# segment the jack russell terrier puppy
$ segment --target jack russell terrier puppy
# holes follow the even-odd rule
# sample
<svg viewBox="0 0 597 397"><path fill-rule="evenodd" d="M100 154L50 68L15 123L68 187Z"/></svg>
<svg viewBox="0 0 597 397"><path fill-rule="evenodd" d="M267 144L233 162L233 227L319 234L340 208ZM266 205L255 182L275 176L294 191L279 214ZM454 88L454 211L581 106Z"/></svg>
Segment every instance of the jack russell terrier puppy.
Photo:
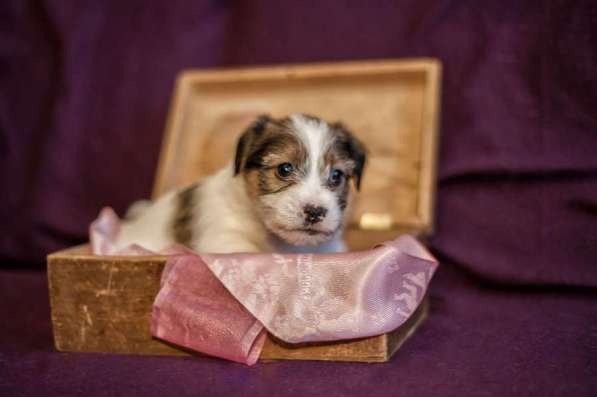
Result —
<svg viewBox="0 0 597 397"><path fill-rule="evenodd" d="M346 219L345 211L350 201L352 179L358 191L366 158L366 151L362 143L340 123L328 123L321 119L303 114L294 114L288 117L277 119L264 115L260 117L244 131L237 144L234 162L213 175L178 191L171 192L152 202L142 201L133 205L121 227L118 240L120 248L135 242L148 249L157 251L175 242L183 244L199 252L212 253L255 252L337 252L346 250L342 235Z"/></svg>

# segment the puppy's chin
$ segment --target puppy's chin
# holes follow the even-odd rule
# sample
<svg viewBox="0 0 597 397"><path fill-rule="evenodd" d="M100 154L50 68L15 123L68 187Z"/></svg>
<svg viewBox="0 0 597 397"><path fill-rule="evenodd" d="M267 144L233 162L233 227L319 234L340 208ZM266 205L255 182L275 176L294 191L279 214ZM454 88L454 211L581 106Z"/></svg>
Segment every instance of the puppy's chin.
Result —
<svg viewBox="0 0 597 397"><path fill-rule="evenodd" d="M314 247L330 241L337 233L337 231L319 231L315 229L299 228L301 227L294 228L290 228L278 226L268 227L269 231L278 238L288 244L294 246L303 246Z"/></svg>

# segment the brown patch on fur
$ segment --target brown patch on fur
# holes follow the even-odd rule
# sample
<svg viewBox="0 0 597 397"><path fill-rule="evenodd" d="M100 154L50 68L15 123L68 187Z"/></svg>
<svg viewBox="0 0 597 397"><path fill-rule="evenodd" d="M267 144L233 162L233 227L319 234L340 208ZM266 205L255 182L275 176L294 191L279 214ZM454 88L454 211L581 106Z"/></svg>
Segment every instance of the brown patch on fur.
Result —
<svg viewBox="0 0 597 397"><path fill-rule="evenodd" d="M341 123L337 122L330 125L330 130L333 135L333 141L325 156L326 163L332 167L335 166L345 172L348 179L353 178L357 189L360 189L360 185L362 174L366 161L366 147Z"/></svg>
<svg viewBox="0 0 597 397"><path fill-rule="evenodd" d="M334 169L338 169L344 172L345 176L339 185L328 184L328 188L336 193L338 205L341 210L345 210L348 204L348 199L350 191L349 179L354 179L357 190L360 185L360 180L365 161L365 150L363 145L340 123L335 123L330 125L330 131L332 134L332 142L324 156L324 163L321 168L331 174Z"/></svg>
<svg viewBox="0 0 597 397"><path fill-rule="evenodd" d="M350 190L350 186L348 182L344 180L342 187L337 193L337 201L340 209L343 211L345 210L348 204L348 197Z"/></svg>
<svg viewBox="0 0 597 397"><path fill-rule="evenodd" d="M252 197L280 192L293 185L306 171L307 152L302 143L292 132L292 124L289 118L277 119L268 118L264 124L261 117L262 122L257 124L258 128L249 128L242 136L237 147L237 170L242 173L246 182L248 194ZM285 163L291 163L295 169L295 173L287 178L281 178L277 173L277 167Z"/></svg>
<svg viewBox="0 0 597 397"><path fill-rule="evenodd" d="M328 182L328 188L336 194L338 205L341 210L345 210L348 204L348 196L350 192L350 185L349 181L354 171L354 161L348 158L338 149L338 145L332 144L324 156L324 166L330 176L333 170L338 169L344 172L344 176L340 184L334 185Z"/></svg>
<svg viewBox="0 0 597 397"><path fill-rule="evenodd" d="M199 185L195 184L188 187L178 192L175 199L176 199L174 214L171 226L171 230L175 241L186 246L189 246L193 238L193 223L195 203L197 202L197 189Z"/></svg>

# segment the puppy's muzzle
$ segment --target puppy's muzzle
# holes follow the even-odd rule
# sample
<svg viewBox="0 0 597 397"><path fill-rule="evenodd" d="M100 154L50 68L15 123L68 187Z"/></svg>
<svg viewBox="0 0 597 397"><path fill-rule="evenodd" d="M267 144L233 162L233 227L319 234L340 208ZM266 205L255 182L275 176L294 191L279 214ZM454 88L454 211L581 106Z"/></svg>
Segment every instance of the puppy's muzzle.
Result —
<svg viewBox="0 0 597 397"><path fill-rule="evenodd" d="M322 221L324 217L325 217L327 213L327 209L323 207L311 205L309 204L304 207L305 221L308 224L315 224Z"/></svg>

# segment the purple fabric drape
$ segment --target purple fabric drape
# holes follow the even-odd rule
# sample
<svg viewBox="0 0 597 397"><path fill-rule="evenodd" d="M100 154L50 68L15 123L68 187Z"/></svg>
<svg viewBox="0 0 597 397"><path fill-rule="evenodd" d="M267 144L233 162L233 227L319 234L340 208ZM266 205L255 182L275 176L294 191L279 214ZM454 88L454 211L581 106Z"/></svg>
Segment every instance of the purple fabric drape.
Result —
<svg viewBox="0 0 597 397"><path fill-rule="evenodd" d="M121 214L127 204L150 193L174 79L179 69L190 68L415 56L437 56L444 64L437 229L431 244L434 251L493 281L529 284L597 285L597 151L597 33L593 23L597 7L593 2L500 2L480 5L447 1L352 3L342 6L328 0L309 6L299 3L214 1L120 2L3 1L0 49L0 191L0 258L39 264L48 252L86 240L86 227L103 205L113 205Z"/></svg>
<svg viewBox="0 0 597 397"><path fill-rule="evenodd" d="M0 316L12 320L0 326L0 395L134 394L324 394L329 396L350 394L471 395L555 394L586 395L596 394L597 319L597 49L597 3L591 0L501 1L314 1L117 1L7 0L0 2L0 267L43 267L45 253L86 240L87 226L103 205L113 205L120 215L129 202L150 194L175 73L186 68L424 56L440 58L444 69L436 232L429 246L442 263L431 289L431 314L428 321L390 363L377 366L321 363L275 363L249 370L213 360L61 354L52 351L45 273L0 271Z"/></svg>

